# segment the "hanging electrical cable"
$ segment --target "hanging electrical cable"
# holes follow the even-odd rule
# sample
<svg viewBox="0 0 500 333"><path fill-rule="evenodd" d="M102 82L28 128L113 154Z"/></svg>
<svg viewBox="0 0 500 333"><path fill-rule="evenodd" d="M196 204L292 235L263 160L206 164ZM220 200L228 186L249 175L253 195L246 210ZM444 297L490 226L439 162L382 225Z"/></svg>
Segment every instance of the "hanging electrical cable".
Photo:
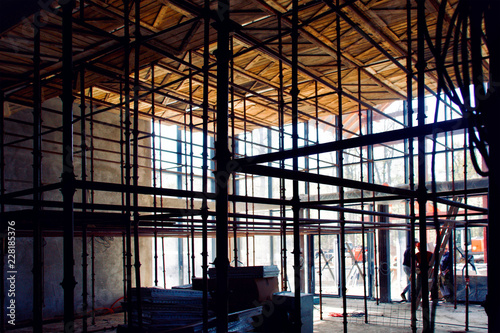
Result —
<svg viewBox="0 0 500 333"><path fill-rule="evenodd" d="M490 46L488 42L488 29L483 30L483 26L488 27L491 20L497 19L488 14L490 3L485 1L460 0L456 6L453 14L448 23L447 32L443 34L445 18L448 12L448 0L443 0L439 7L435 38L432 38L427 28L425 32L425 38L436 63L436 71L438 78L438 91L443 91L460 109L464 118L468 123L469 135L469 150L472 164L476 172L482 176L488 176L490 161L487 132L485 127L486 123L486 114L492 110L486 100L493 86L490 82L488 91L485 90L485 82L483 74L484 60L489 55L483 55L482 39L488 51ZM451 51L452 67L452 73L448 72L447 62L450 58ZM478 152L486 164L486 170L480 166ZM474 94L472 100L470 91L472 83Z"/></svg>

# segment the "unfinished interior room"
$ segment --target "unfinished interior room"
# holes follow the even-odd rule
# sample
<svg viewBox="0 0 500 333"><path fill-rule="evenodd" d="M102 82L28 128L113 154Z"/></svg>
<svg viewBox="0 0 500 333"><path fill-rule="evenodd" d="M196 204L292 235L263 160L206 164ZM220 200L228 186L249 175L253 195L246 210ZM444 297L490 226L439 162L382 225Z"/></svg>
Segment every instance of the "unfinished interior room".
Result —
<svg viewBox="0 0 500 333"><path fill-rule="evenodd" d="M0 177L1 289L0 332L30 332L500 332L500 270L494 266L494 253L500 253L500 219L496 204L500 204L499 139L493 127L500 123L500 2L493 0L264 0L4 0L0 8Z"/></svg>

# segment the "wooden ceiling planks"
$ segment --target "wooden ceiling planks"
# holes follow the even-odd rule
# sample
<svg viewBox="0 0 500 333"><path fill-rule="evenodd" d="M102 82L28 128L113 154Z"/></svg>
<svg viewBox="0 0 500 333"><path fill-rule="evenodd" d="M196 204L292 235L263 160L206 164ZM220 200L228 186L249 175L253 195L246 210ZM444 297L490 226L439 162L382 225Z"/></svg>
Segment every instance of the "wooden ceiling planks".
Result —
<svg viewBox="0 0 500 333"><path fill-rule="evenodd" d="M352 26L345 20L341 20L342 80L345 92L357 98L358 90L358 71L361 71L361 100L373 106L403 98L406 94L406 72L398 65L406 65L407 41L406 0L373 0L366 2L343 3L342 13L357 26ZM244 113L242 99L247 99L247 118L251 123L248 128L277 125L277 94L280 79L278 39L278 16L282 14L283 54L286 59L290 59L291 48L289 36L291 0L231 0L232 19L242 27L234 32L234 57L235 109L236 116L242 118ZM186 63L179 64L175 56L187 61L187 51L192 50L192 63L195 68L202 69L204 36L201 13L204 0L175 1L171 0L141 0L141 32L143 36L157 35L140 48L141 81L146 87L151 84L149 75L151 64L156 64L154 82L156 87L174 82L155 95L155 105L167 103L171 107L163 112L169 119L176 119L185 111L190 92L188 76L190 72ZM316 111L314 106L315 86L312 82L318 78L319 110L322 117L338 113L337 78L337 18L330 1L314 2L304 0L299 2L301 9L299 13L300 26L299 52L300 112L314 115ZM74 39L75 65L92 62L87 71L85 81L87 86L97 86L108 89L106 94L96 94L95 99L103 98L103 102L118 101L120 87L117 80L123 79L124 50L118 39L124 34L123 1L86 0L83 15L75 8ZM30 101L32 68L33 36L20 24L0 36L0 66L1 88L8 93L10 100ZM61 19L54 4L54 12L46 14L41 36L42 75L46 84L43 91L44 99L60 95L60 79L56 76L61 69ZM435 36L437 19L436 8L437 0L427 0L427 23L431 39ZM203 78L201 73L197 73L192 80L193 101L200 104L203 99L202 91ZM286 102L290 100L291 73L289 63L284 60L282 72ZM345 97L343 101L343 113L358 110L358 100ZM209 33L211 58L210 64L216 63L212 53L216 50L216 31L212 26ZM210 106L215 106L216 79L212 75L209 88ZM133 5L129 13L131 38L134 38L135 9ZM436 88L435 74L429 72L425 81L432 90ZM149 96L141 100L141 110L147 110L153 102ZM129 55L130 80L133 80L134 52ZM416 13L412 14L412 39L416 40ZM428 70L435 67L431 53L427 49ZM448 6L448 23L457 0L452 0ZM415 65L416 42L411 51ZM238 129L243 129L242 121L236 121ZM211 66L210 73L215 74L216 66ZM262 46L253 44L271 40ZM380 52L379 45L385 49L387 54ZM212 1L212 9L216 9L216 3ZM359 27L366 35L359 34ZM451 63L451 54L446 63ZM251 37L252 42L242 35Z"/></svg>

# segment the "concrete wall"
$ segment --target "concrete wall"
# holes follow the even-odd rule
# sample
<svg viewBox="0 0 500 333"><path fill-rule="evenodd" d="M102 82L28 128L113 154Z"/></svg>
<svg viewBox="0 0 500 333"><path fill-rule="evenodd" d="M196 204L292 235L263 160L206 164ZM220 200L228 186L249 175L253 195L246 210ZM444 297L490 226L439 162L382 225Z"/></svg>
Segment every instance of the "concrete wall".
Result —
<svg viewBox="0 0 500 333"><path fill-rule="evenodd" d="M95 308L109 307L123 295L123 258L122 237L94 237L95 263ZM120 144L106 139L120 140L119 114L115 112L107 112L95 116L94 133L94 180L101 182L121 183ZM44 287L43 302L43 315L45 319L55 318L63 315L63 290L60 284L63 278L63 237L44 237L43 256L44 254L43 283ZM16 322L32 319L33 281L32 277L33 257L33 240L29 237L18 237L16 241L17 278L16 285ZM32 140L28 140L6 149L6 191L10 192L32 187ZM42 143L42 184L59 183L62 169L62 134L57 131L43 136ZM141 282L143 286L153 286L152 257L152 237L144 237L140 239ZM82 310L82 238L75 237L74 242L75 264L74 268L77 284L75 288L75 309L79 314ZM15 134L32 135L32 125L6 121L6 143L21 138ZM75 175L78 180L82 177L80 150L80 122L74 124L74 157ZM95 192L95 203L121 204L121 194L110 192ZM62 122L61 115L42 111L43 126L59 127ZM89 311L92 305L91 290L91 243L89 226L89 238L87 243L88 259L88 273ZM143 167L139 169L139 185L151 186L151 169ZM32 109L24 109L8 116L21 121L32 122ZM151 157L150 138L140 140L140 156ZM43 200L62 201L62 196L59 190L43 193ZM53 99L44 103L44 107L61 110L61 99ZM149 133L151 127L149 120L140 120L140 129ZM152 205L151 196L140 196L140 205ZM90 181L90 153L87 153L87 177ZM151 162L145 158L140 158L139 165L149 167ZM31 208L18 206L6 206L7 210L11 211ZM75 202L81 202L81 192L79 189L74 196ZM75 116L79 116L79 107L75 103L74 110ZM98 123L101 120L117 126L110 126ZM86 144L90 147L90 140L87 136ZM91 131L87 122L87 134ZM8 290L7 280L4 284ZM10 300L6 298L5 305Z"/></svg>

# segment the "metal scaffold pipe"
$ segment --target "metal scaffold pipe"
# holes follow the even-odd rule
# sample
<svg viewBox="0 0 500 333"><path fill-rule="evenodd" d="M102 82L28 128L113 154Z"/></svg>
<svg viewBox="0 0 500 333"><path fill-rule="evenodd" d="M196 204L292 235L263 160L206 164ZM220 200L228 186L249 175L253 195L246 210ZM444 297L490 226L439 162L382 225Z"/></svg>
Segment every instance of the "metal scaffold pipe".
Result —
<svg viewBox="0 0 500 333"><path fill-rule="evenodd" d="M5 190L5 152L4 139L5 133L4 120L5 116L4 99L4 91L0 89L0 195L4 196ZM0 247L0 275L1 281L5 281L4 268L5 264L4 257L4 240L1 240ZM3 229L7 222L4 217L5 209L5 204L3 198L0 202L0 227ZM0 331L3 332L5 331L5 308L3 305L0 310ZM0 303L4 305L5 295L5 288L3 282L0 286Z"/></svg>
<svg viewBox="0 0 500 333"><path fill-rule="evenodd" d="M204 333L208 333L208 207L207 203L208 183L208 126L209 118L208 114L209 110L209 50L210 41L209 39L210 31L210 18L209 14L210 8L210 0L205 0L204 7L204 32L203 83L203 135L202 158L202 204L201 208L202 212L202 282L203 303L202 305L203 331Z"/></svg>
<svg viewBox="0 0 500 333"><path fill-rule="evenodd" d="M215 151L216 169L215 173L216 197L216 251L217 251L215 263L217 277L216 286L217 297L216 300L216 324L217 332L222 333L227 331L228 323L228 271L229 267L228 252L228 182L231 175L231 158L228 146L228 104L229 82L229 61L230 57L229 40L229 36L231 25L229 16L230 10L230 4L229 0L218 0L216 28L217 32L217 49L216 53L217 63L217 115Z"/></svg>
<svg viewBox="0 0 500 333"><path fill-rule="evenodd" d="M300 224L299 220L301 211L299 193L299 186L297 178L292 180L293 191L292 196L293 226L293 241L294 247L293 251L294 259L294 305L293 328L294 332L301 332L302 323L301 308L301 267ZM298 0L292 0L292 31L291 35L292 39L292 86L291 90L292 98L292 150L298 149L298 98L299 94L298 79L298 26L299 22L298 15ZM294 156L292 160L292 170L298 172L298 157Z"/></svg>
<svg viewBox="0 0 500 333"><path fill-rule="evenodd" d="M416 64L417 72L417 81L418 115L417 119L419 128L425 125L425 69L426 65L425 56L425 37L424 33L425 29L425 0L417 0L417 55L418 59ZM427 251L426 216L427 191L426 186L426 158L425 135L418 135L418 189L417 187L419 210L419 230L421 249L424 253ZM419 284L421 288L421 298L423 331L425 333L430 332L429 302L428 269L429 265L427 255L422 255L420 265L420 274L419 278L423 282Z"/></svg>
<svg viewBox="0 0 500 333"><path fill-rule="evenodd" d="M41 135L42 127L42 122L41 115L42 109L40 71L40 28L34 26L34 52L33 63L34 67L33 78L33 158L33 218L33 329L39 331L43 331L43 316L42 312L43 304L43 285L42 267L43 263L42 232L40 217L42 193L40 189L42 185L42 139Z"/></svg>
<svg viewBox="0 0 500 333"><path fill-rule="evenodd" d="M134 33L135 37L134 52L134 95L133 138L133 185L138 187L139 183L139 99L139 86L141 47L141 1L137 0L135 3L135 28ZM138 209L139 205L139 196L137 191L134 191L133 196L133 216L134 238L134 263L135 271L136 293L136 309L139 329L142 329L143 322L142 313L142 307L140 257L139 223L139 213Z"/></svg>
<svg viewBox="0 0 500 333"><path fill-rule="evenodd" d="M86 110L85 87L85 69L83 66L80 70L80 126L81 166L81 178L84 183L87 181L87 157L86 134L86 115L85 117ZM87 256L88 258L87 247L87 223L83 222L82 229L82 306L83 315L82 318L82 328L84 333L86 333L88 328L87 322L88 314L87 316L88 304L88 291L87 289L88 285L87 281L88 271ZM87 191L84 185L81 191L82 214L87 214Z"/></svg>
<svg viewBox="0 0 500 333"><path fill-rule="evenodd" d="M64 322L65 328L71 330L74 326L74 291L76 283L74 273L74 203L75 181L73 158L73 94L72 90L73 84L73 30L72 23L73 19L72 14L75 3L74 1L60 1L62 7L63 53L62 57L63 61L62 69L63 83L62 101L63 105L63 115L62 119L63 133L62 139L63 141L62 176L63 214L64 225L63 248L63 279L62 286L64 290Z"/></svg>

